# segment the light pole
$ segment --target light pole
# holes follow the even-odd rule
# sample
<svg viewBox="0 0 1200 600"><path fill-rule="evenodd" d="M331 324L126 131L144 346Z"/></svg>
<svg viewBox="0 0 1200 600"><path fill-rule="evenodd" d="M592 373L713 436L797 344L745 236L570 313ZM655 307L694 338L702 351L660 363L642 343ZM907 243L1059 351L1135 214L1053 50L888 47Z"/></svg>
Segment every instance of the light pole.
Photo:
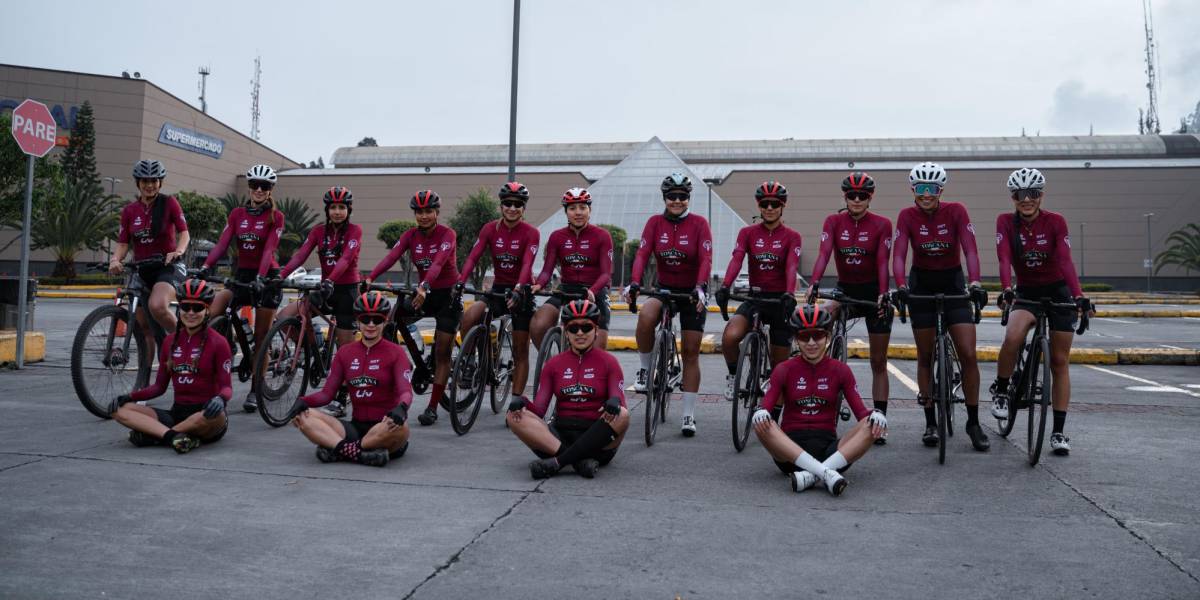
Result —
<svg viewBox="0 0 1200 600"><path fill-rule="evenodd" d="M707 186L707 218L711 228L712 226L712 187L715 185L719 186L723 183L724 179L723 177L716 177L714 178L704 178L703 180Z"/></svg>
<svg viewBox="0 0 1200 600"><path fill-rule="evenodd" d="M1144 266L1146 269L1147 294L1151 292L1152 266L1152 252L1151 229L1151 218L1156 214L1152 213L1147 213L1143 215L1146 219L1146 228L1147 257L1144 262Z"/></svg>
<svg viewBox="0 0 1200 600"><path fill-rule="evenodd" d="M516 151L516 127L517 105L518 67L520 9L520 0L514 0L514 9L512 43L512 54L510 104L510 127L508 161L508 182L515 181Z"/></svg>
<svg viewBox="0 0 1200 600"><path fill-rule="evenodd" d="M123 181L122 179L113 177L104 177L103 181L110 183L110 195L115 197L115 186ZM111 239L106 239L105 244L107 257L107 262L111 262L112 253L111 252Z"/></svg>
<svg viewBox="0 0 1200 600"><path fill-rule="evenodd" d="M1081 221L1080 226L1079 248L1080 250L1080 272L1079 274L1080 278L1085 277L1085 262L1084 239L1084 228L1086 223Z"/></svg>

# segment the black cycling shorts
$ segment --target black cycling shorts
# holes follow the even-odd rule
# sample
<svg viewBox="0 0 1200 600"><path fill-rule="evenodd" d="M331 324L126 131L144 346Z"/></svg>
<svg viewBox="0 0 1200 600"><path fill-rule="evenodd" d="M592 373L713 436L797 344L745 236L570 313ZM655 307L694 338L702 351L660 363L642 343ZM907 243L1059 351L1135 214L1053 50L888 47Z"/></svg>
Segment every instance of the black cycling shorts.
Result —
<svg viewBox="0 0 1200 600"><path fill-rule="evenodd" d="M549 427L551 433L558 438L564 447L574 444L585 431L590 428L595 421L582 419L556 417ZM601 466L609 464L616 454L620 446L609 449L602 449L585 458L595 458ZM543 459L552 458L552 454L534 450L535 455Z"/></svg>
<svg viewBox="0 0 1200 600"><path fill-rule="evenodd" d="M355 315L354 317L353 306L358 293L359 283L336 284L331 295L325 301L324 305L320 307L321 313L334 316L336 330L356 331Z"/></svg>
<svg viewBox="0 0 1200 600"><path fill-rule="evenodd" d="M962 269L958 267L945 270L926 270L913 267L910 271L908 278L909 289L912 294L923 295L943 294L952 295L961 295L966 293L966 282ZM914 301L909 302L908 311L913 329L927 329L936 327L936 309L934 301ZM944 301L945 317L944 324L948 327L954 324L974 324L974 312L970 299Z"/></svg>
<svg viewBox="0 0 1200 600"><path fill-rule="evenodd" d="M822 463L838 450L838 439L836 433L823 429L795 429L784 433L807 453ZM778 461L774 461L777 466L783 473L787 474L802 470L793 463L785 463ZM844 471L848 466L838 471Z"/></svg>
<svg viewBox="0 0 1200 600"><path fill-rule="evenodd" d="M367 421L342 419L338 421L343 425L346 434L344 440L347 441L357 441L361 442L365 437L370 429L381 421ZM408 441L403 446L396 450L389 451L389 459L395 459L404 455L408 448Z"/></svg>
<svg viewBox="0 0 1200 600"><path fill-rule="evenodd" d="M1073 302L1065 281L1060 281L1055 283L1041 286L1022 286L1018 284L1015 291L1017 297L1026 300L1039 300L1045 298L1052 298L1055 303L1069 303ZM1071 332L1075 330L1078 314L1076 310L1060 309L1050 309L1049 320L1050 331ZM1026 311L1037 316L1042 312L1042 308L1022 305L1013 305L1013 311Z"/></svg>
<svg viewBox="0 0 1200 600"><path fill-rule="evenodd" d="M177 403L172 405L169 410L157 408L153 408L156 414L158 421L165 426L171 428L187 419L194 414L204 410L206 404L190 404L182 405ZM226 426L216 433L206 438L199 438L202 443L207 444L214 443L224 437L228 427L228 421L226 421Z"/></svg>
<svg viewBox="0 0 1200 600"><path fill-rule="evenodd" d="M687 294L692 297L692 301L671 300L672 308L678 316L681 330L703 332L708 313L707 309L697 312L696 306L695 288L684 288L660 287L664 291L679 294Z"/></svg>
<svg viewBox="0 0 1200 600"><path fill-rule="evenodd" d="M486 301L489 306L494 318L506 315L512 315L511 323L513 331L519 331L528 332L532 315L532 310L523 309L522 304L531 305L527 303L520 303L511 310L508 308L506 300L490 297L486 297ZM507 293L517 286L508 285L494 285L491 290L494 293Z"/></svg>
<svg viewBox="0 0 1200 600"><path fill-rule="evenodd" d="M435 321L435 329L440 332L452 334L456 334L460 323L463 308L461 301L454 300L451 288L443 288L428 291L418 313L420 317L433 317ZM411 307L409 298L405 306L407 314L412 315Z"/></svg>
<svg viewBox="0 0 1200 600"><path fill-rule="evenodd" d="M608 301L608 288L604 287L599 293L595 294L597 304L600 310L600 322L597 324L599 329L607 331L609 327L611 313ZM558 290L567 293L586 294L589 288L587 286L579 284L562 284ZM557 310L562 308L564 301L556 297L549 297L543 305L547 305L554 306Z"/></svg>
<svg viewBox="0 0 1200 600"><path fill-rule="evenodd" d="M186 265L181 260L174 263L158 267L139 269L134 275L143 282L143 291L139 298L140 305L148 309L149 301L154 285L159 282L171 284L176 290L187 278Z"/></svg>
<svg viewBox="0 0 1200 600"><path fill-rule="evenodd" d="M282 302L282 288L277 285L265 287L261 294L256 294L250 289L236 286L232 288L233 292L232 306L236 308L247 306L266 309L278 309ZM257 279L257 269L239 269L235 272L235 280L241 283L251 283ZM270 279L279 279L279 270L275 268L270 268L265 276Z"/></svg>
<svg viewBox="0 0 1200 600"><path fill-rule="evenodd" d="M760 318L769 328L770 345L780 347L790 347L795 333L788 322L788 316L777 306L773 305L765 307L755 302L743 302L737 309L735 314L752 321L755 314L760 314ZM763 292L749 294L753 298L778 299L781 293Z"/></svg>
<svg viewBox="0 0 1200 600"><path fill-rule="evenodd" d="M863 318L869 334L890 334L894 317L894 311L890 311L886 318L879 317L877 311L866 307L843 305L844 309L849 309L848 318ZM878 302L878 282L862 283L844 283L839 281L836 286L843 294L854 300Z"/></svg>

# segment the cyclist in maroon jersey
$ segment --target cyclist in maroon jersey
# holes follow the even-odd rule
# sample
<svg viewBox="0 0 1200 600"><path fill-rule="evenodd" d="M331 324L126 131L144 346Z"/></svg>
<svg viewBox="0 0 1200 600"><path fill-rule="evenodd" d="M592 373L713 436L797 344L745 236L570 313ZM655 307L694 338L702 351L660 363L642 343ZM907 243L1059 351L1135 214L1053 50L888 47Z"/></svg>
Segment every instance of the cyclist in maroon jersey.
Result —
<svg viewBox="0 0 1200 600"><path fill-rule="evenodd" d="M892 227L889 219L868 211L875 189L875 182L869 174L860 171L850 173L841 184L846 208L826 218L823 227L818 258L815 262L808 294L808 303L815 302L821 280L831 257L835 259L838 278L836 288L851 299L876 302L877 311L866 311L851 306L852 315L864 317L868 333L872 374L872 395L874 408L886 414L889 394L889 376L887 372L887 355L893 318L888 291ZM826 307L834 316L841 307L837 302L827 301ZM875 442L882 445L887 439L880 437Z"/></svg>
<svg viewBox="0 0 1200 600"><path fill-rule="evenodd" d="M964 205L940 200L948 179L945 170L937 163L925 162L913 167L909 176L915 205L902 210L897 220L892 265L898 297L907 305L917 348L919 400L925 407L926 428L922 440L927 447L936 447L941 442L938 438L935 412L930 395L936 319L935 304L931 301L908 301L908 294L929 295L940 294L963 295L965 287L959 251L966 260L971 301L946 301L945 306L945 322L962 368L962 384L968 415L965 429L975 450L986 451L991 446L978 421L979 371L976 355L976 331L971 303L986 304L987 296L980 284L980 269L974 229ZM910 242L913 250L913 264L908 278L904 273Z"/></svg>
<svg viewBox="0 0 1200 600"><path fill-rule="evenodd" d="M409 202L418 226L405 232L384 259L378 263L363 282L368 285L385 272L407 251L421 281L405 312L410 314L435 318L435 374L428 406L417 419L422 426L433 425L437 419L437 407L443 398L451 366L451 353L462 313L461 298L456 296L453 289L458 280L456 261L456 235L453 229L438 223L440 211L440 197L430 189L415 193Z"/></svg>
<svg viewBox="0 0 1200 600"><path fill-rule="evenodd" d="M562 205L567 218L567 226L551 233L545 245L544 265L532 288L534 294L548 285L555 268L559 268L561 279L560 290L570 293L586 294L588 299L596 303L600 311L598 345L605 349L610 315L608 292L612 271L612 238L606 229L590 224L592 198L585 188L569 188L562 197ZM535 313L531 322L531 336L535 345L540 347L543 336L555 323L562 300L551 297Z"/></svg>
<svg viewBox="0 0 1200 600"><path fill-rule="evenodd" d="M655 260L659 288L674 293L692 295L691 302L674 301L673 309L679 317L681 333L682 383L683 413L681 431L686 438L696 434L695 408L700 383L699 352L707 315L706 292L712 264L712 235L707 219L689 212L692 184L688 176L672 172L660 185L665 207L663 214L652 216L645 226L632 268L632 281L625 291L626 301L633 305L641 287L645 267L652 254ZM651 364L655 330L659 322L663 302L657 298L648 298L640 308L636 332L640 364L634 386L636 392L646 392L646 375Z"/></svg>
<svg viewBox="0 0 1200 600"><path fill-rule="evenodd" d="M1077 303L1078 312L1052 310L1049 316L1053 417L1051 445L1054 454L1064 456L1070 453L1069 439L1063 433L1070 400L1069 356L1079 310L1093 314L1089 299L1083 294L1071 256L1069 229L1061 214L1043 210L1045 178L1037 169L1023 168L1013 172L1006 181L1014 204L1014 213L1001 213L996 220L996 238L1002 293L997 302L1002 308L1017 298L1032 300L1051 298L1057 303ZM997 377L990 390L993 398L992 415L997 418L1008 418L1008 386L1022 345L1036 321L1038 308L1016 304L1011 310L1005 336L997 362ZM1015 291L1011 283L1014 269L1018 278Z"/></svg>
<svg viewBox="0 0 1200 600"><path fill-rule="evenodd" d="M381 467L404 454L408 448L409 428L406 423L408 409L412 401L410 382L412 370L405 351L398 345L383 338L382 333L391 309L391 302L379 291L371 291L358 296L353 307L363 339L339 348L322 389L297 400L293 423L310 441L317 445L316 456L322 462L352 461L361 464ZM330 403L343 384L349 385L354 413L351 420L341 420L319 411L307 410Z"/></svg>
<svg viewBox="0 0 1200 600"><path fill-rule="evenodd" d="M800 348L800 355L776 365L772 372L769 387L762 406L752 417L756 434L781 471L788 475L793 491L800 492L821 481L835 497L843 492L847 483L841 472L863 456L874 442L886 435L887 421L881 410L867 410L857 389L853 374L846 364L826 355L833 319L820 305L805 305L796 309L790 320ZM836 431L839 393L844 396L858 423L839 441ZM781 422L777 425L770 415L778 403L783 406Z"/></svg>
<svg viewBox="0 0 1200 600"><path fill-rule="evenodd" d="M787 317L794 311L796 302L794 295L802 243L800 234L783 224L782 215L789 195L785 186L775 181L767 181L757 187L755 194L761 222L740 229L721 288L716 293L717 304L723 306L728 303L730 287L741 269L743 258L749 257L749 280L752 298L778 299L783 303L782 310L761 310L759 304L752 302L743 302L724 328L722 343L727 370L725 396L726 400L732 401L734 394L734 383L740 342L748 331L754 314L759 313L761 318L770 328L770 357L772 366L787 359L792 341L792 332Z"/></svg>
<svg viewBox="0 0 1200 600"><path fill-rule="evenodd" d="M530 197L529 189L518 182L509 182L500 187L498 196L501 204L501 218L485 225L464 264L455 290L460 295L476 264L485 251L490 253L494 277L491 292L511 294L507 303L488 298L494 318L511 313L513 334L512 345L513 359L512 394L523 395L528 375L529 332L532 315L532 296L526 297L522 294L532 282L532 271L540 239L538 230L523 220L526 205ZM482 319L486 305L477 302L464 312L460 329L462 337ZM469 381L464 378L463 383L469 385Z"/></svg>
<svg viewBox="0 0 1200 600"><path fill-rule="evenodd" d="M601 313L597 304L590 300L573 300L561 309L562 321L569 349L549 359L541 371L536 398L532 401L517 395L510 401L506 421L512 432L540 458L529 465L533 479L542 479L555 475L563 466L570 465L584 478L593 478L600 467L606 465L613 459L629 425L629 415L625 400L622 370L615 357L597 345ZM549 426L545 420L552 399L556 402L552 422Z"/></svg>
<svg viewBox="0 0 1200 600"><path fill-rule="evenodd" d="M127 395L118 396L113 402L112 418L130 429L129 440L135 446L169 445L180 454L196 449L201 443L210 444L219 440L225 435L227 427L226 405L232 396L230 347L224 337L207 326L214 291L212 286L203 280L189 279L180 285L177 309L178 320L184 326L165 338L159 357L159 366L155 382L147 387ZM162 396L169 386L173 389L174 401L170 409L151 408L136 403Z"/></svg>
<svg viewBox="0 0 1200 600"><path fill-rule="evenodd" d="M276 208L272 193L277 181L277 173L269 165L259 164L249 168L246 174L250 195L247 205L237 207L228 215L227 224L215 246L211 249L200 273L200 279L208 278L219 259L224 256L231 242L236 238L237 264L234 279L239 282L252 284L255 289L236 288L223 290L217 293L212 308L213 314L221 315L232 300L236 306L252 306L256 308L254 323L254 344L257 348L267 334L282 300L282 290L278 285L267 281L278 281L280 273L275 253L285 226L283 213ZM258 405L258 390L251 388L242 407L247 412L257 411Z"/></svg>

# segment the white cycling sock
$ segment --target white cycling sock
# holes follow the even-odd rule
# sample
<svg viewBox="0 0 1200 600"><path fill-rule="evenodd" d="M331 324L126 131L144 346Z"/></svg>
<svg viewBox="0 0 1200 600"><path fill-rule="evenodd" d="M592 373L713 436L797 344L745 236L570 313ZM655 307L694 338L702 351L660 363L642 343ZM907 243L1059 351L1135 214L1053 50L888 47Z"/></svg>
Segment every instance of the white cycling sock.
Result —
<svg viewBox="0 0 1200 600"><path fill-rule="evenodd" d="M822 480L824 479L825 466L811 455L806 452L803 452L795 459L794 464L798 467L815 475Z"/></svg>
<svg viewBox="0 0 1200 600"><path fill-rule="evenodd" d="M695 412L695 407L698 396L697 392L686 392L682 392L683 416L694 416Z"/></svg>
<svg viewBox="0 0 1200 600"><path fill-rule="evenodd" d="M847 466L849 463L840 451L833 454L823 462L823 467L828 469L839 470Z"/></svg>
<svg viewBox="0 0 1200 600"><path fill-rule="evenodd" d="M639 356L641 368L647 370L650 368L653 352L643 353L639 352Z"/></svg>

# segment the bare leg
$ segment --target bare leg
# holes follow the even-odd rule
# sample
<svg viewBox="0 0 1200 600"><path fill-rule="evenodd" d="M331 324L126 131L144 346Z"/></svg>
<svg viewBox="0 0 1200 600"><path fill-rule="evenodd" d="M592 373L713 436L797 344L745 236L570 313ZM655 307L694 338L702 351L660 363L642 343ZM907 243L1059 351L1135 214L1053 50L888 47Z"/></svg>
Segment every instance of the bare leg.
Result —
<svg viewBox="0 0 1200 600"><path fill-rule="evenodd" d="M699 365L699 354L703 333L695 331L685 330L681 332L682 341L681 348L681 358L683 370L681 388L685 392L697 392L701 381L701 373Z"/></svg>
<svg viewBox="0 0 1200 600"><path fill-rule="evenodd" d="M931 395L931 368L936 328L927 328L917 329L913 328L913 332L917 356L917 380L920 397L927 398Z"/></svg>
<svg viewBox="0 0 1200 600"><path fill-rule="evenodd" d="M216 418L210 419L206 418L201 411L193 414L181 422L171 427L178 432L188 434L198 439L208 438L220 432L227 424L227 419L225 413L219 413Z"/></svg>
<svg viewBox="0 0 1200 600"><path fill-rule="evenodd" d="M514 365L512 377L513 386L511 392L515 395L523 395L527 381L529 369L529 357L530 335L528 331L513 331L513 355Z"/></svg>
<svg viewBox="0 0 1200 600"><path fill-rule="evenodd" d="M869 334L870 363L872 372L872 399L876 402L887 402L890 394L890 386L887 368L887 354L890 341L890 334Z"/></svg>
<svg viewBox="0 0 1200 600"><path fill-rule="evenodd" d="M155 438L161 439L169 429L159 421L155 412L152 408L134 403L127 403L118 409L113 415L113 419L127 428L146 434Z"/></svg>
<svg viewBox="0 0 1200 600"><path fill-rule="evenodd" d="M1030 330L1035 324L1036 318L1031 312L1023 311L1010 311L1009 319L997 362L997 377L1011 378L1015 369L1020 350Z"/></svg>
<svg viewBox="0 0 1200 600"><path fill-rule="evenodd" d="M441 385L445 385L448 379L451 368L451 357L454 344L454 334L438 331L435 334L435 366L434 383Z"/></svg>
<svg viewBox="0 0 1200 600"><path fill-rule="evenodd" d="M656 327L658 323L662 307L661 301L656 298L649 298L640 306L636 327L637 352L644 354L652 352Z"/></svg>
<svg viewBox="0 0 1200 600"><path fill-rule="evenodd" d="M410 431L407 422L399 427L394 427L389 420L384 420L372 427L362 439L361 446L364 450L378 448L382 448L392 452L400 449L408 442Z"/></svg>
<svg viewBox="0 0 1200 600"><path fill-rule="evenodd" d="M729 320L724 329L722 336L722 353L727 364L736 364L739 353L739 345L749 328L749 322L744 316L734 315Z"/></svg>
<svg viewBox="0 0 1200 600"><path fill-rule="evenodd" d="M545 334L554 325L559 313L559 309L552 305L548 304L543 304L534 314L531 320L530 331L534 346L540 348Z"/></svg>
<svg viewBox="0 0 1200 600"><path fill-rule="evenodd" d="M525 409L514 412L507 412L506 417L507 426L519 440L532 450L550 455L557 455L562 443L552 434L544 421L534 413Z"/></svg>
<svg viewBox="0 0 1200 600"><path fill-rule="evenodd" d="M292 423L309 441L319 446L332 449L345 439L346 434L343 424L333 417L316 410L308 410L297 416Z"/></svg>
<svg viewBox="0 0 1200 600"><path fill-rule="evenodd" d="M1075 333L1052 331L1050 335L1051 371L1053 376L1052 387L1052 404L1055 411L1066 412L1069 407L1071 391L1069 369L1069 356Z"/></svg>
<svg viewBox="0 0 1200 600"><path fill-rule="evenodd" d="M233 291L229 289L224 289L215 293L214 300L210 307L209 316L212 317L223 315L226 308L233 298Z"/></svg>
<svg viewBox="0 0 1200 600"><path fill-rule="evenodd" d="M175 317L170 308L170 303L176 300L176 292L173 285L163 282L159 282L154 285L150 298L148 309L151 314L167 334L174 332L176 327Z"/></svg>
<svg viewBox="0 0 1200 600"><path fill-rule="evenodd" d="M976 329L974 323L950 325L949 333L955 347L962 369L963 388L966 406L977 406L979 398L980 374L976 354Z"/></svg>

